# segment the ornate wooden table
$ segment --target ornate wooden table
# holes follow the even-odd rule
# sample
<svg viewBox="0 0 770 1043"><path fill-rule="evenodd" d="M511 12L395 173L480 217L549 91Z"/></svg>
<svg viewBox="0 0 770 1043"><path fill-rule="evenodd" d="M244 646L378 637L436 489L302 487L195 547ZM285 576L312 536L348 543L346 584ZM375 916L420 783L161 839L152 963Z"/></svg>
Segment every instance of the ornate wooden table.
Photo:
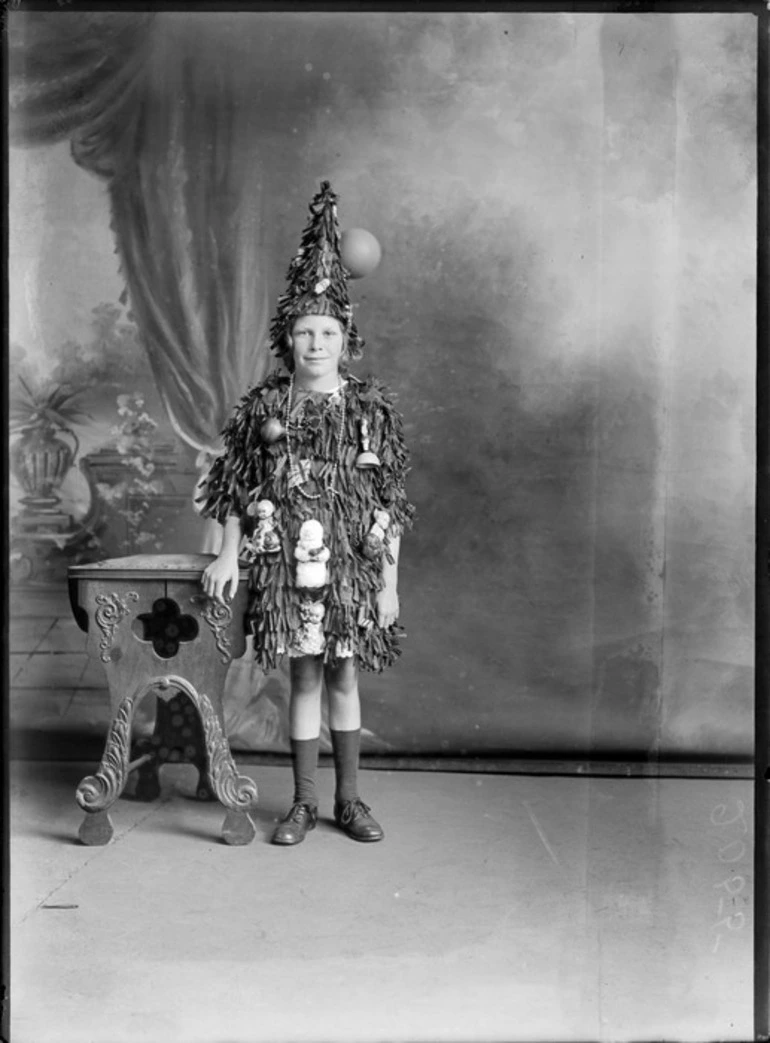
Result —
<svg viewBox="0 0 770 1043"><path fill-rule="evenodd" d="M227 810L221 834L228 844L248 844L256 833L248 810L257 803L257 787L251 778L238 774L225 733L222 694L230 661L243 655L246 645L243 621L247 606L247 569L241 569L237 594L227 605L210 598L201 590L201 572L213 559L213 555L140 555L69 567L70 602L79 627L88 633L87 652L103 663L110 692L112 720L99 770L81 781L75 797L86 814L78 835L88 845L106 844L114 834L108 811L123 792L130 773L138 768L136 797L153 800L160 792L158 769L166 761L191 762L199 770L198 798L219 800ZM151 692L158 697L155 731L151 739L132 745L132 717L141 700Z"/></svg>

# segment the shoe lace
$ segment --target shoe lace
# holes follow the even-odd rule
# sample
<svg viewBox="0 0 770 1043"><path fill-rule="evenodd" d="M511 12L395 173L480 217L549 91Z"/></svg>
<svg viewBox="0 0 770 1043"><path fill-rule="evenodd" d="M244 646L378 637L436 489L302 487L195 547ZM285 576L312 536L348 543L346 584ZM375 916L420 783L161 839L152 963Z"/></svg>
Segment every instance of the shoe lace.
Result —
<svg viewBox="0 0 770 1043"><path fill-rule="evenodd" d="M340 820L343 824L348 825L357 817L369 815L372 809L360 799L356 799L345 804L340 815Z"/></svg>
<svg viewBox="0 0 770 1043"><path fill-rule="evenodd" d="M298 802L293 805L287 816L285 821L302 822L305 817L310 817L312 813L309 805L303 802Z"/></svg>

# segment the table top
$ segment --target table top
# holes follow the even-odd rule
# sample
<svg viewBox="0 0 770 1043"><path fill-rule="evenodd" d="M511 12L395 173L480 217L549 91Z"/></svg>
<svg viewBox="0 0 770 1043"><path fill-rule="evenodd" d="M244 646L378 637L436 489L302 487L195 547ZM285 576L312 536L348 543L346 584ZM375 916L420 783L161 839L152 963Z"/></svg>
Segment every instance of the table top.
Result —
<svg viewBox="0 0 770 1043"><path fill-rule="evenodd" d="M70 566L68 570L69 579L98 579L107 576L111 579L156 579L160 577L182 580L199 580L203 570L217 557L212 554L143 554L109 559L93 563ZM239 572L241 581L246 580L249 574L249 567L240 562Z"/></svg>

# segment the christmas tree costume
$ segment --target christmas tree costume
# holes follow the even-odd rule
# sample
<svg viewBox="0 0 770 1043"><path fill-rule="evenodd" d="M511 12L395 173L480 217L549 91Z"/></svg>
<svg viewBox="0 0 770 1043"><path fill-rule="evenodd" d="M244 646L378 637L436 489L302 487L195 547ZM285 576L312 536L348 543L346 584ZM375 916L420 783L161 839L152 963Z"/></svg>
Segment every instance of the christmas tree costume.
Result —
<svg viewBox="0 0 770 1043"><path fill-rule="evenodd" d="M371 555L369 535L379 513L389 514L391 534L401 532L411 521L412 509L406 498L404 480L409 466L400 417L384 387L372 379L361 381L349 376L338 392L300 395L293 391L290 377L275 374L244 396L224 432L225 452L215 460L204 487L203 513L223 523L233 514L243 518L245 548L249 547L258 524L249 505L269 501L274 507L272 518L279 549L254 553L248 620L253 635L256 659L266 671L275 667L281 654L295 652L305 623L302 608L323 598L324 662L356 654L363 669L379 671L392 664L400 653L398 625L382 630L376 620L376 596L382 585L382 556L388 554L387 533L379 554ZM328 553L325 582L310 585L303 579L303 562L296 557L302 527L311 521L319 524ZM377 455L380 466L355 466L362 453L361 425L369 425L369 452ZM266 421L280 418L288 434L271 444L260 436Z"/></svg>
<svg viewBox="0 0 770 1043"><path fill-rule="evenodd" d="M288 284L271 327L272 349L286 363L286 372L275 373L243 396L223 432L223 448L199 489L201 513L223 524L234 515L241 520L241 556L251 563L251 580L247 622L253 638L255 658L267 672L283 657L316 656L328 668L353 657L364 670L382 671L399 657L401 628L396 621L381 627L378 621L378 595L383 588L383 564L393 560L389 543L411 525L413 509L404 491L409 459L400 415L387 388L374 378L357 379L340 364L338 386L326 392L295 387L291 342L286 338L299 316L333 316L345 333L346 360L360 358L363 342L356 328L347 291L348 274L341 262L335 196L326 182L311 204L311 218L288 272ZM357 839L380 839L382 832L373 820L366 821L369 809L353 794L352 765L357 765L360 730L356 734L332 731L338 783L335 817L343 829ZM312 769L318 746L291 736L296 789L292 820L281 843L297 843L316 822Z"/></svg>

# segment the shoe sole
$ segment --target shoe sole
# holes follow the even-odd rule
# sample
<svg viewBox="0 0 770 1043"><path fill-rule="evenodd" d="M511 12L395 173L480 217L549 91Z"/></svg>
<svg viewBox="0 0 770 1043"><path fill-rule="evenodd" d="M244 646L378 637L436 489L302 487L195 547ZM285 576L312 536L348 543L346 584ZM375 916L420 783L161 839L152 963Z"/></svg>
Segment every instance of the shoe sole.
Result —
<svg viewBox="0 0 770 1043"><path fill-rule="evenodd" d="M285 839L277 838L274 834L271 838L271 843L277 846L295 846L305 840L307 835L316 826L310 826L303 835L295 839Z"/></svg>
<svg viewBox="0 0 770 1043"><path fill-rule="evenodd" d="M384 839L384 833L378 836L358 836L349 832L342 826L338 825L337 828L351 839L361 842L368 843L378 842Z"/></svg>

